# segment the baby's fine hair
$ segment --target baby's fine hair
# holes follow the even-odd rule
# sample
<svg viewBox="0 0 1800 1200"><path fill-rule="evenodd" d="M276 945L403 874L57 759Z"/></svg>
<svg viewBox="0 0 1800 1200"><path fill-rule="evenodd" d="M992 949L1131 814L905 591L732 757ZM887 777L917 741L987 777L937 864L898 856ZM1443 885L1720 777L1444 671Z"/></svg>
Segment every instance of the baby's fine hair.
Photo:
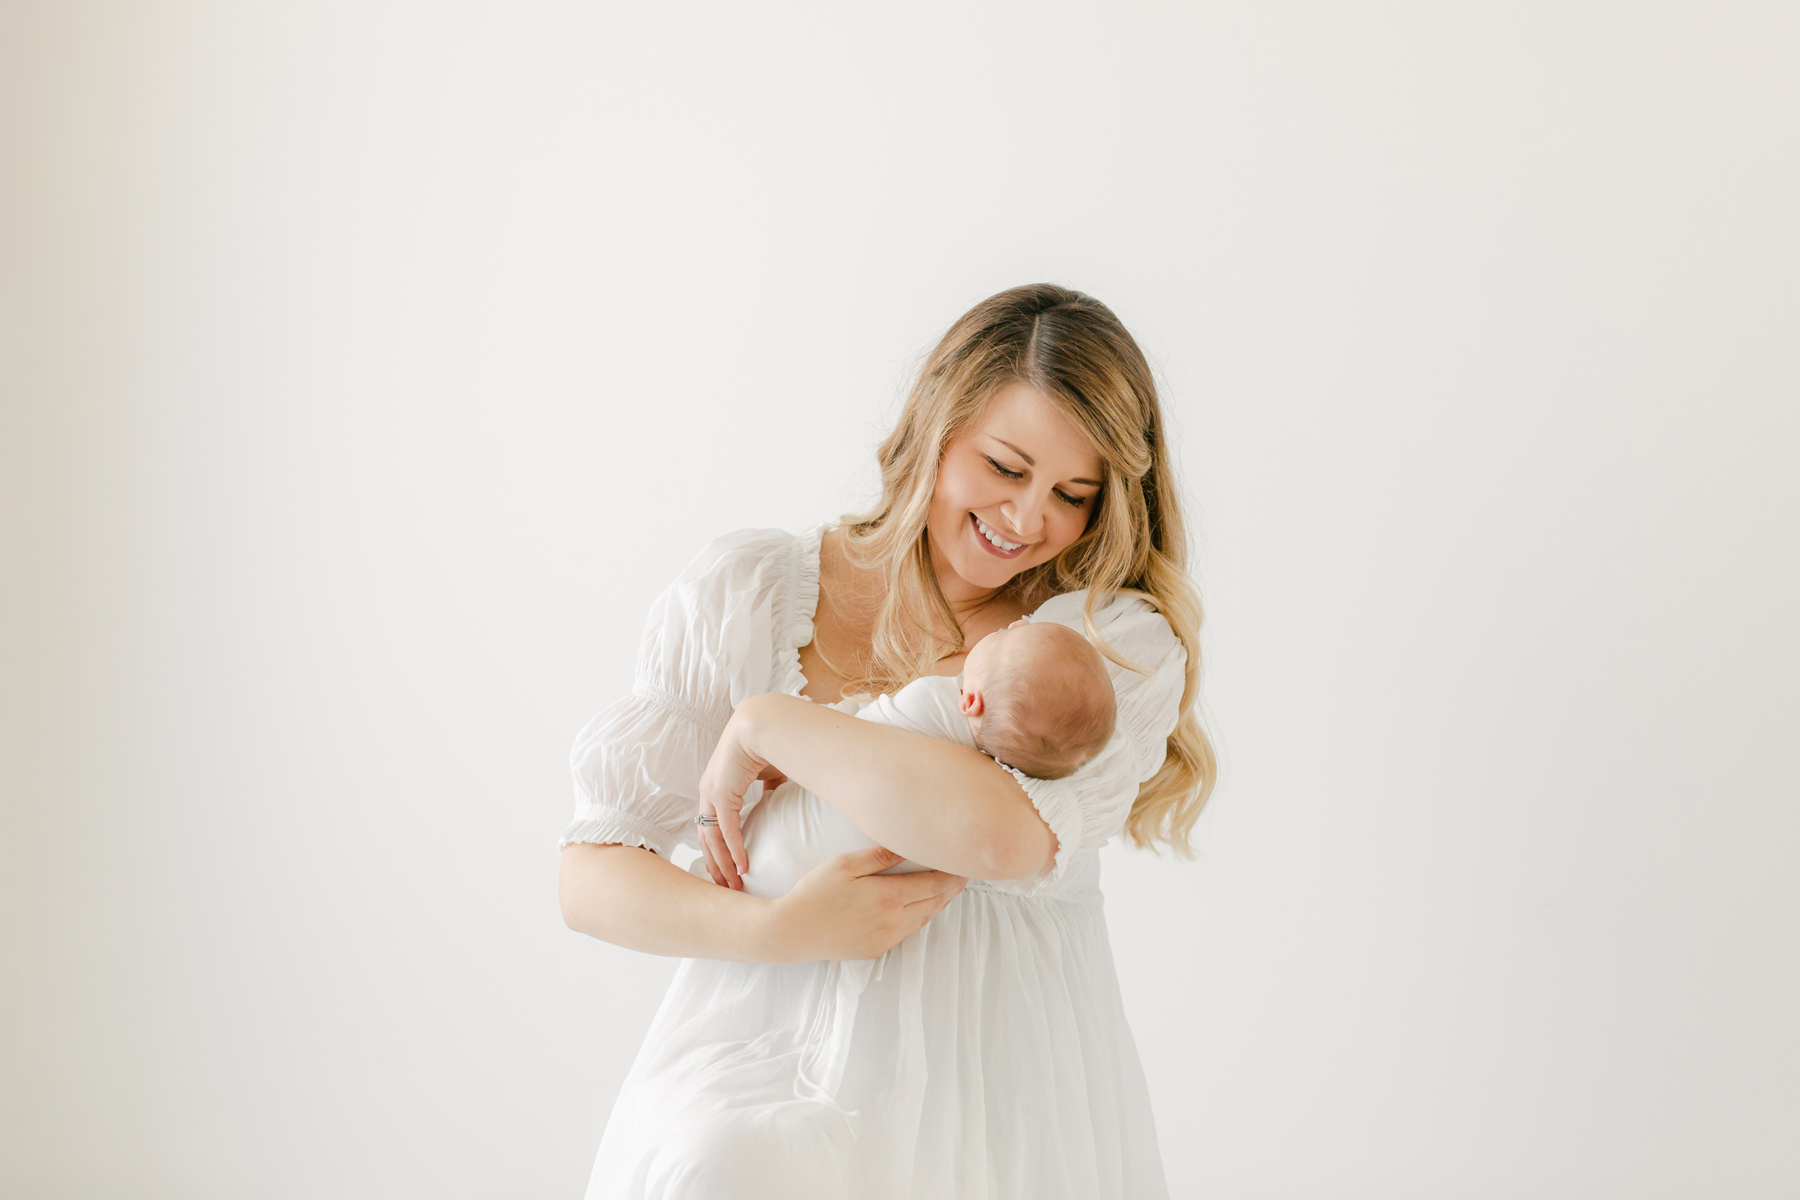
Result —
<svg viewBox="0 0 1800 1200"><path fill-rule="evenodd" d="M1102 656L1085 637L1069 627L1052 622L1038 622L1031 627L1041 631L1042 646L1025 657L1009 661L1010 669L985 682L978 747L985 753L1031 777L1049 780L1069 776L1094 757L1109 741L1117 718L1114 690Z"/></svg>

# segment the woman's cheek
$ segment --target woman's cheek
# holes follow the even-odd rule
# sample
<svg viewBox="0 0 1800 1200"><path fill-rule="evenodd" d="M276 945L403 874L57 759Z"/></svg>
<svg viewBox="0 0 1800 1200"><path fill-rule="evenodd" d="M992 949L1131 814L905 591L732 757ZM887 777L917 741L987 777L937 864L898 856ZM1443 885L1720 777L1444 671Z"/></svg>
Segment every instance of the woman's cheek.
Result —
<svg viewBox="0 0 1800 1200"><path fill-rule="evenodd" d="M1086 523L1084 514L1071 513L1066 516L1059 516L1056 526L1056 535L1050 557L1054 557L1076 540L1084 530Z"/></svg>

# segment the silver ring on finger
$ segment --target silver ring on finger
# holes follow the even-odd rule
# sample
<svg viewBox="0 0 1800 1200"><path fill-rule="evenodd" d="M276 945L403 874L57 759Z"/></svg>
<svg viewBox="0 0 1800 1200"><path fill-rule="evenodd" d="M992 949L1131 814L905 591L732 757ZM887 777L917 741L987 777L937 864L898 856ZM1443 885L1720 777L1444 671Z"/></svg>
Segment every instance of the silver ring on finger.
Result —
<svg viewBox="0 0 1800 1200"><path fill-rule="evenodd" d="M713 826L717 826L719 822L716 815L702 813L695 816L695 824L702 827Z"/></svg>

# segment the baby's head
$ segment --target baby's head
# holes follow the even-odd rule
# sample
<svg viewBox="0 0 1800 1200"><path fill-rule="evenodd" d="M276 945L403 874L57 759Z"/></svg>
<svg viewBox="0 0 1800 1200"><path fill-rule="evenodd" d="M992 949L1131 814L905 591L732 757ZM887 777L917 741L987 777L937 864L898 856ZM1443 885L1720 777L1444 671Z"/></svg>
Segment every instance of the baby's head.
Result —
<svg viewBox="0 0 1800 1200"><path fill-rule="evenodd" d="M1101 654L1072 628L1052 622L1020 620L981 639L968 653L963 670L961 708L970 725L978 749L1034 778L1057 779L1073 773L1102 750L1112 733L1116 717L1114 691Z"/></svg>

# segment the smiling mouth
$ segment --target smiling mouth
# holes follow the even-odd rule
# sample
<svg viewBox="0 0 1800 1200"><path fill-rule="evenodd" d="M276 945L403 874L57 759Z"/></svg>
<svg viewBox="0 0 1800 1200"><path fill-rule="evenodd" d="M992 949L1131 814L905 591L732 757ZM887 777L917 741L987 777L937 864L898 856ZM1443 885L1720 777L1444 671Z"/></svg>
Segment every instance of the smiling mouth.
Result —
<svg viewBox="0 0 1800 1200"><path fill-rule="evenodd" d="M1025 543L1015 542L1005 538L974 514L970 513L971 521L986 549L1000 557L1009 558L1017 557L1027 547Z"/></svg>

